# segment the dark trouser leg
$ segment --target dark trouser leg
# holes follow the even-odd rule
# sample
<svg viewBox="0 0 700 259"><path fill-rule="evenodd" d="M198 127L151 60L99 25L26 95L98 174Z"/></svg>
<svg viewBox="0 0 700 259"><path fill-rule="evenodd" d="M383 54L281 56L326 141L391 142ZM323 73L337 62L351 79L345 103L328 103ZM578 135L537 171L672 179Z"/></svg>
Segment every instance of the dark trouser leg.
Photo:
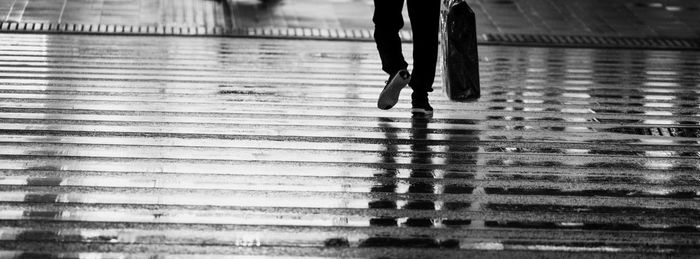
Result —
<svg viewBox="0 0 700 259"><path fill-rule="evenodd" d="M431 92L434 81L437 59L438 55L440 2L439 0L407 0L407 5L413 33L413 70L410 85L415 92Z"/></svg>
<svg viewBox="0 0 700 259"><path fill-rule="evenodd" d="M374 0L375 9L373 19L375 26L374 36L382 63L382 70L392 75L402 69L406 69L408 65L403 57L401 46L401 40L399 36L399 32L403 25L402 9L404 0Z"/></svg>

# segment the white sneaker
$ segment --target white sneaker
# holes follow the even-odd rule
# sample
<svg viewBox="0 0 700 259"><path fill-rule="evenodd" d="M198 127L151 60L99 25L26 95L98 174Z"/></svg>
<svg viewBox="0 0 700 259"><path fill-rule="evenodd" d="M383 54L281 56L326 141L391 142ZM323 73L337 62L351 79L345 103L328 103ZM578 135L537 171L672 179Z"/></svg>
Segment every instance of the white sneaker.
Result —
<svg viewBox="0 0 700 259"><path fill-rule="evenodd" d="M402 89L409 83L410 79L410 73L404 69L399 71L388 81L383 90L380 94L377 105L379 109L386 110L391 109L398 101L399 96Z"/></svg>

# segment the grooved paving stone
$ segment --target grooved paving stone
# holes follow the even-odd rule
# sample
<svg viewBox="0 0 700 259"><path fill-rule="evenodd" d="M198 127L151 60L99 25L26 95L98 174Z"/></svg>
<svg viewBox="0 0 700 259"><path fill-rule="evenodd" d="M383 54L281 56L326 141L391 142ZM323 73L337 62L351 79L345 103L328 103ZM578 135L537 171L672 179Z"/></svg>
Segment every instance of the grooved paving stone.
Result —
<svg viewBox="0 0 700 259"><path fill-rule="evenodd" d="M529 34L640 37L664 37L696 39L700 36L698 32L700 7L696 1L687 0L671 1L633 1L581 0L558 1L554 0L467 0L476 14L478 34ZM371 19L373 11L372 1L363 1L343 0L335 1L317 0L271 1L228 0L231 9L234 26L243 27L281 27L362 28L373 28ZM410 29L408 17L404 10L405 28Z"/></svg>
<svg viewBox="0 0 700 259"><path fill-rule="evenodd" d="M215 27L230 24L225 15L227 11L220 1L208 0L74 0L12 0L0 2L0 16L4 22L38 23L113 25L154 26L188 26L195 27L202 26Z"/></svg>
<svg viewBox="0 0 700 259"><path fill-rule="evenodd" d="M452 103L443 96L439 74L431 101L437 112L430 118L410 116L410 89L403 90L399 104L389 112L376 109L376 100L385 79L373 43L267 39L17 34L0 33L0 248L0 257L155 257L221 256L338 258L462 258L467 257L632 258L664 256L693 257L700 249L700 178L700 73L698 52L480 46L480 62L483 98L473 103Z"/></svg>
<svg viewBox="0 0 700 259"><path fill-rule="evenodd" d="M12 0L0 5L0 32L15 32L36 33L38 29L32 29L36 23L44 33L173 35L202 36L234 36L239 37L373 41L371 17L373 10L372 1L354 1L350 0L328 1L324 0L266 1L232 0L223 1L205 0L176 0L170 1L148 0ZM583 0L560 1L544 0L510 1L496 0L469 0L476 15L479 43L507 45L581 47L700 50L699 16L700 5L692 1L665 1L661 3L630 0L623 1ZM405 27L401 34L402 39L412 41L408 16L404 10ZM567 36L585 39L581 41L568 40ZM665 44L675 40L680 44Z"/></svg>

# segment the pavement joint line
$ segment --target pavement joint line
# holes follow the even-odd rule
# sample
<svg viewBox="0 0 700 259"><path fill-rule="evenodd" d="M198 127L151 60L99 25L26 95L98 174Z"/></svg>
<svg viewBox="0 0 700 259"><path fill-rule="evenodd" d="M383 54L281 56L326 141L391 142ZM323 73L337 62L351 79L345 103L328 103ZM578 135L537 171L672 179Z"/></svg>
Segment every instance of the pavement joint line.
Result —
<svg viewBox="0 0 700 259"><path fill-rule="evenodd" d="M221 26L208 27L202 26L140 26L105 24L69 24L0 22L0 32L25 33L78 34L109 35L147 35L196 36L237 37L283 39L334 40L349 41L373 41L373 29L303 28L254 27L227 29ZM495 45L541 47L601 48L646 49L681 50L700 50L700 39L672 38L667 37L649 38L621 37L610 37L575 35L521 34L484 34L477 38L478 43L482 45ZM403 41L412 42L412 33L407 30L402 30L399 35Z"/></svg>

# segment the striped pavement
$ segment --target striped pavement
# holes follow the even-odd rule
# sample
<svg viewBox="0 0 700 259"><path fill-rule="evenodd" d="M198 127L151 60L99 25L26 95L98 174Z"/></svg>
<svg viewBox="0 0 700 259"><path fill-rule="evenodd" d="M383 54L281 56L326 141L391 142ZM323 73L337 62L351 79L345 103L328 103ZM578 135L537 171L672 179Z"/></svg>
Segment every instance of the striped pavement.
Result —
<svg viewBox="0 0 700 259"><path fill-rule="evenodd" d="M373 43L268 39L18 34L0 33L0 250L1 258L188 258L197 257L266 258L475 258L512 257L583 258L693 257L700 249L700 177L700 84L700 56L697 52L480 46L482 98L476 103L454 103L445 99L439 78L431 99L437 113L431 118L410 117L410 90L403 91L400 104L389 112L376 109L376 99L385 79Z"/></svg>
<svg viewBox="0 0 700 259"><path fill-rule="evenodd" d="M117 0L0 0L0 32L20 33L114 35L161 35L235 37L369 41L373 41L373 25L371 21L373 1L361 0ZM700 49L700 6L696 1L684 0L645 1L631 0L568 0L564 2L553 0L466 0L475 12L478 44L538 47L568 47L679 50L689 50L696 51ZM412 37L408 15L404 9L404 28L399 35L404 41L411 41Z"/></svg>

